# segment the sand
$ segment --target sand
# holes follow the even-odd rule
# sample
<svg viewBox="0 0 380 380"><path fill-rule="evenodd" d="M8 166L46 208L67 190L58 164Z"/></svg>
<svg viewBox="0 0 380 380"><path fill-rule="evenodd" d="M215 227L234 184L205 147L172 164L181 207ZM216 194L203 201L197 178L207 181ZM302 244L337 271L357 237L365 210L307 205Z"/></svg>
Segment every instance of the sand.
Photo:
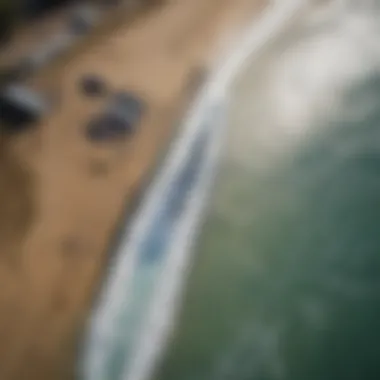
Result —
<svg viewBox="0 0 380 380"><path fill-rule="evenodd" d="M255 0L183 0L169 2L161 8L110 30L96 42L84 47L69 58L29 80L30 86L59 99L52 113L37 126L17 136L2 138L0 185L0 236L1 252L0 279L0 378L6 380L56 380L73 378L80 335L105 271L111 246L125 209L132 204L174 133L178 121L194 94L194 77L211 68L227 37L243 27L261 7L263 2ZM127 141L99 146L92 144L85 138L84 129L88 120L105 106L105 99L85 99L78 89L78 81L84 73L100 74L112 90L130 90L143 97L149 107L135 136Z"/></svg>

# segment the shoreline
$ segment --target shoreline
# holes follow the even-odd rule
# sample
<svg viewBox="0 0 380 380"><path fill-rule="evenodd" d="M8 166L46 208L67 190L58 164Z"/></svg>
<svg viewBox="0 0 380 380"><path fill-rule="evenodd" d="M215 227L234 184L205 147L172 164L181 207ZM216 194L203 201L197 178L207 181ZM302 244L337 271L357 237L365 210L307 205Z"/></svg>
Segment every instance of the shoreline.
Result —
<svg viewBox="0 0 380 380"><path fill-rule="evenodd" d="M143 234L144 225L157 207L160 197L157 193L167 185L174 173L180 171L180 167L189 155L189 148L192 140L199 131L208 108L206 104L223 101L227 89L237 73L248 57L257 52L277 33L281 31L281 25L286 27L289 17L298 11L305 2L299 1L285 4L273 15L273 8L265 14L246 33L247 37L231 57L222 66L217 68L209 82L202 91L198 101L189 115L193 115L185 123L183 141L178 141L168 158L167 163L163 170L163 176L153 183L151 192L147 196L147 203L136 219L134 230L139 230ZM174 242L169 250L169 256L166 260L165 269L161 273L161 278L168 278L166 281L161 280L161 285L156 291L155 302L153 302L151 316L148 321L139 341L138 349L130 372L125 369L123 379L142 380L149 378L153 373L159 357L159 353L168 341L172 324L180 306L180 295L185 282L186 272L191 260L190 246L184 246L183 237L189 238L188 233L195 233L195 228L202 215L203 204L206 199L193 194L190 198L189 203L193 203L193 208L189 207L191 212L184 216L177 232L179 236L178 241ZM102 321L98 320L98 329L107 328L107 318L105 313ZM211 154L209 168L206 172L216 164L216 156ZM169 281L170 274L175 266L176 276ZM210 184L203 183L201 188L207 193L207 189ZM113 286L114 292L117 292L117 286ZM208 181L211 180L211 176L206 176ZM222 138L223 133L219 133L219 137ZM113 279L114 285L118 279ZM150 344L155 340L155 345ZM214 149L219 151L220 147Z"/></svg>

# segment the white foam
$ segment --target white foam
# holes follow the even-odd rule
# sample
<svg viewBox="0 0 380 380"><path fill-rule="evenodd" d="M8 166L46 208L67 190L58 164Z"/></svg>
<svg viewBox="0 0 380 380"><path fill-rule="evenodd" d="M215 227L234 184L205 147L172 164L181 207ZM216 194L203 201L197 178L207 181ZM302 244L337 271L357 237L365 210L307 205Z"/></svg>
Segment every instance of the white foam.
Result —
<svg viewBox="0 0 380 380"><path fill-rule="evenodd" d="M331 0L322 6L311 8L302 22L292 28L291 33L283 36L283 41L271 52L266 52L266 58L261 57L264 63L252 67L244 74L244 78L235 88L236 94L233 107L233 123L239 123L238 132L232 134L229 150L230 158L235 160L241 165L267 170L269 165L276 165L292 152L294 144L298 144L301 139L310 138L321 131L317 129L329 126L324 121L339 115L343 107L342 100L348 89L375 70L380 70L380 27L378 22L379 6L370 2ZM265 125L265 128L255 128L256 124ZM251 159L254 151L257 159Z"/></svg>

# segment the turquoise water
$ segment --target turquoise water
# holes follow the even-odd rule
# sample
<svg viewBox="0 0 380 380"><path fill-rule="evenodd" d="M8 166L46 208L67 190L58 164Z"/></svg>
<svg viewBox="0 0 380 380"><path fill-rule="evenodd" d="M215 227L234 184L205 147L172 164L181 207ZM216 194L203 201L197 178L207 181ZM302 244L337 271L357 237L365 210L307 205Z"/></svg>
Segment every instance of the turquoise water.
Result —
<svg viewBox="0 0 380 380"><path fill-rule="evenodd" d="M269 64L275 55L251 67L236 87L225 154L212 199L211 209L194 253L194 263L183 302L182 310L167 352L155 376L156 380L374 380L380 378L379 344L380 332L380 73L374 45L367 44L370 36L375 36L370 19L365 15L352 21L352 13L331 21L328 32L325 27L304 39L302 33L286 39L287 47L284 59L281 51L276 53L281 59Z"/></svg>

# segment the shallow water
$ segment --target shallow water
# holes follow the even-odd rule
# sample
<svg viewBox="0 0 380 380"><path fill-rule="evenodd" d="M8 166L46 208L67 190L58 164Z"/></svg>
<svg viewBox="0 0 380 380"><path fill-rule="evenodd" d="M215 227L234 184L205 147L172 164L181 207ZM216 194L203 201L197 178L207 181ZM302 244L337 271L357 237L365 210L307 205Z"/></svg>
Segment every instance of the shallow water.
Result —
<svg viewBox="0 0 380 380"><path fill-rule="evenodd" d="M321 12L316 12L270 47L241 76L234 87L230 112L230 128L221 169L214 191L212 205L195 252L195 261L184 298L182 311L169 348L155 379L160 380L318 380L380 379L380 366L377 353L380 337L380 238L378 223L380 219L380 33L378 1L342 1L343 8L333 6L338 2L330 1Z"/></svg>

